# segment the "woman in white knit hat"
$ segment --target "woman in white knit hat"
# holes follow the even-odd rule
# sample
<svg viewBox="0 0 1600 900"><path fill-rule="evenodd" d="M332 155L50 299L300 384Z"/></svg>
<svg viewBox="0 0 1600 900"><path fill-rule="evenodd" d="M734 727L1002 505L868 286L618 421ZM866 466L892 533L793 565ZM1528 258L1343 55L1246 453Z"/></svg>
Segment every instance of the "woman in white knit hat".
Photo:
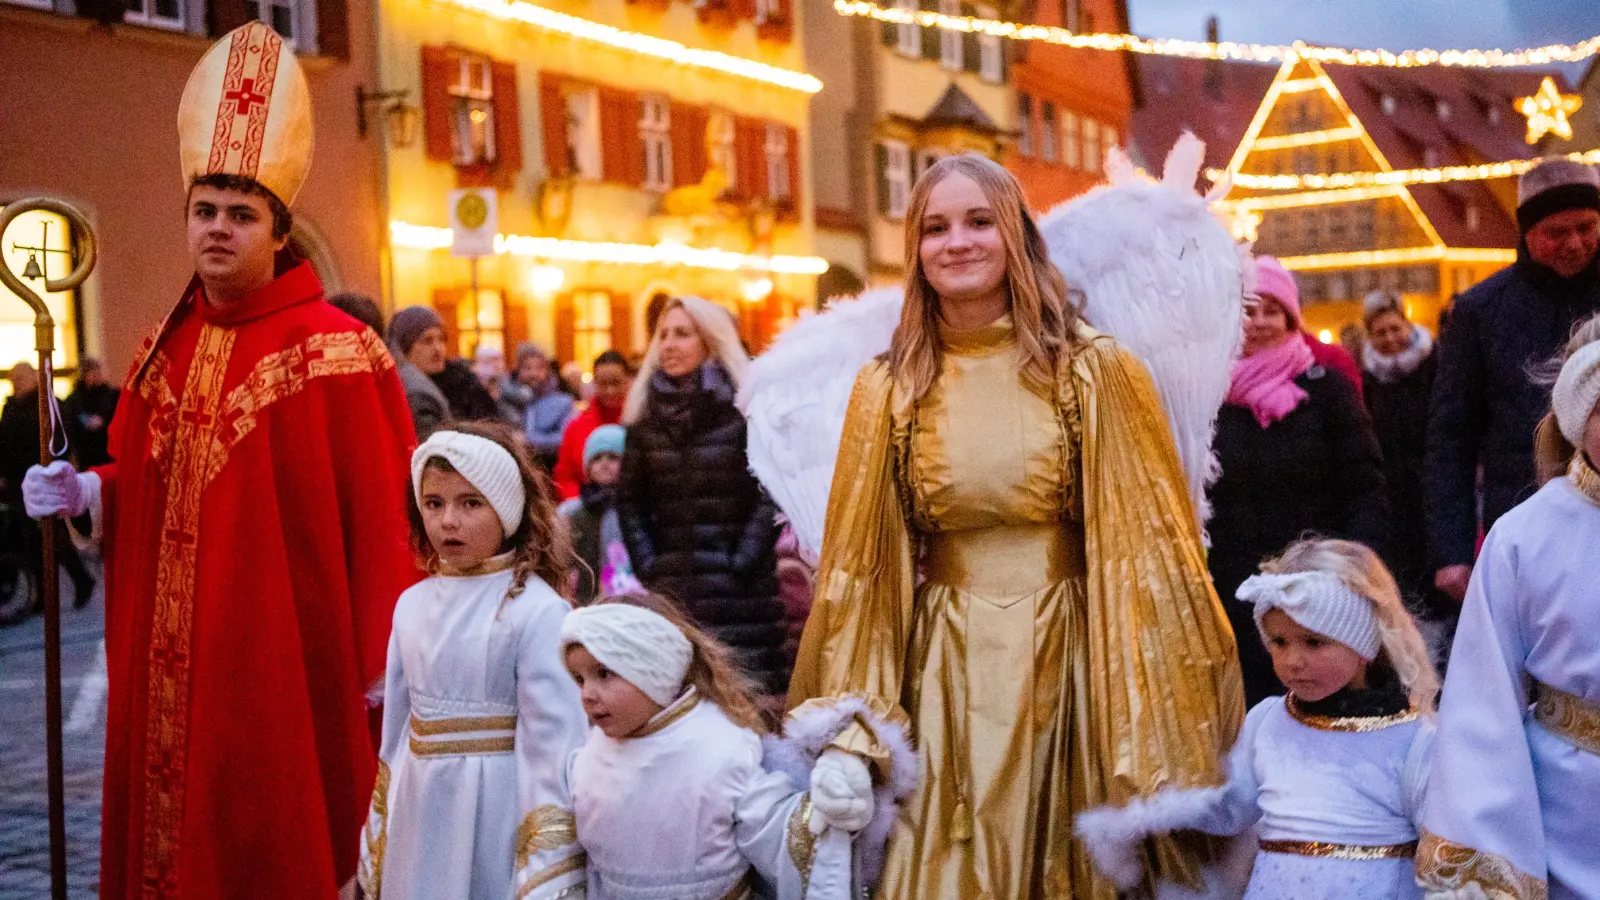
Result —
<svg viewBox="0 0 1600 900"><path fill-rule="evenodd" d="M400 595L388 652L379 774L361 844L360 880L367 897L385 900L498 900L568 896L584 883L582 853L574 842L564 768L567 755L583 741L584 719L578 696L561 665L558 643L562 619L571 607L554 587L566 585L572 557L556 521L549 485L519 434L500 423L463 423L431 435L412 455L412 545L432 575Z"/></svg>
<svg viewBox="0 0 1600 900"><path fill-rule="evenodd" d="M1289 695L1265 699L1250 711L1230 757L1226 786L1168 800L1138 801L1121 808L1103 808L1080 815L1077 826L1100 867L1109 873L1142 865L1138 841L1149 834L1193 829L1216 835L1238 835L1258 825L1259 844L1245 900L1392 900L1421 897L1413 869L1434 733L1432 722L1438 680L1419 632L1403 604L1394 578L1370 549L1353 541L1317 539L1298 542L1241 585L1237 598L1253 606L1256 626Z"/></svg>
<svg viewBox="0 0 1600 900"><path fill-rule="evenodd" d="M1552 393L1552 412L1537 442L1541 468L1549 468L1554 457L1567 459L1565 471L1497 521L1488 534L1472 575L1450 661L1417 875L1433 897L1600 898L1600 843L1595 837L1600 780L1600 598L1600 473L1600 316L1581 323L1568 343Z"/></svg>
<svg viewBox="0 0 1600 900"><path fill-rule="evenodd" d="M756 686L737 670L726 648L691 623L672 601L654 594L606 598L567 614L560 635L561 657L578 686L592 730L568 766L577 839L587 856L588 900L753 900L758 877L774 900L842 900L860 896L875 875L898 803L913 787L915 758L901 724L859 704L853 709L803 707L792 714L787 739L767 735ZM880 754L883 768L905 773L899 781L875 787L865 768L840 764L828 746L858 716L882 736L883 743L862 750L864 760Z"/></svg>

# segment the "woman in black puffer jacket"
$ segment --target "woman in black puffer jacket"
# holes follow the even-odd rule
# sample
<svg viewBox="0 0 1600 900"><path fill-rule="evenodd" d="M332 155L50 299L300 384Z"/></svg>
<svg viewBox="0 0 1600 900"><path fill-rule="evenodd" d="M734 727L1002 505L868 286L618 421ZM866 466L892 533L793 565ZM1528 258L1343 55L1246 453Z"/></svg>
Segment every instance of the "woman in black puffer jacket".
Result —
<svg viewBox="0 0 1600 900"><path fill-rule="evenodd" d="M687 297L674 299L666 308L624 409L623 422L628 428L617 511L634 571L647 588L675 599L707 631L733 649L749 675L769 694L781 694L787 690L790 664L784 653L785 619L776 576L777 508L747 468L745 420L733 402L747 362L730 314L708 301Z"/></svg>

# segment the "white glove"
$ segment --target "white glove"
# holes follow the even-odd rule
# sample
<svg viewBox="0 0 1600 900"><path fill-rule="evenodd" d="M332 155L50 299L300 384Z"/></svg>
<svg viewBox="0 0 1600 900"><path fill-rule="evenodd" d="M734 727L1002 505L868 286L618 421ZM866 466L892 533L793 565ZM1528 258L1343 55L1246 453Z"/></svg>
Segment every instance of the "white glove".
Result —
<svg viewBox="0 0 1600 900"><path fill-rule="evenodd" d="M32 466L23 478L22 491L27 514L32 518L39 519L55 515L64 515L70 518L83 515L89 508L91 489L85 482L93 476L77 473L67 461L56 461L47 466Z"/></svg>
<svg viewBox="0 0 1600 900"><path fill-rule="evenodd" d="M841 750L826 750L814 765L811 775L811 792L812 816L809 824L812 831L819 834L828 827L854 833L864 829L873 818L875 806L871 776L866 764L856 756Z"/></svg>

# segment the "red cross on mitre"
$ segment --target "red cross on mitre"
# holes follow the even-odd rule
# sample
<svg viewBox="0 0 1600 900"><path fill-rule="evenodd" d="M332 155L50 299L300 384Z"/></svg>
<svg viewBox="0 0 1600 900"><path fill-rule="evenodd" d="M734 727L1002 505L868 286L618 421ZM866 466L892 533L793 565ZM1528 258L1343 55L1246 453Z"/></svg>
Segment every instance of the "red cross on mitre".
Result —
<svg viewBox="0 0 1600 900"><path fill-rule="evenodd" d="M266 102L267 97L255 90L255 78L244 78L239 89L225 92L224 99L235 103L235 115L249 115L255 105Z"/></svg>

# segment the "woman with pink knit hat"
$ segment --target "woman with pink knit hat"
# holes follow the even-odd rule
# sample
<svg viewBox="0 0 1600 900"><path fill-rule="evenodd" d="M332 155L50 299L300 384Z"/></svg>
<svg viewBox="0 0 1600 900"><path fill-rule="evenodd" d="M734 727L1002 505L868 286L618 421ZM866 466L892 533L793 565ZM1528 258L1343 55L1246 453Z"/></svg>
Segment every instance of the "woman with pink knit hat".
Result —
<svg viewBox="0 0 1600 900"><path fill-rule="evenodd" d="M1292 275L1274 258L1256 258L1256 293L1248 297L1242 358L1235 363L1229 395L1218 416L1215 449L1222 471L1209 493L1214 515L1208 525L1212 546L1208 563L1219 596L1231 596L1260 563L1308 533L1359 541L1382 553L1386 546L1389 514L1378 443L1370 420L1351 382L1318 363L1302 334L1298 291ZM1263 647L1256 642L1239 642L1247 700L1252 705L1269 696L1284 693ZM1228 605L1236 633L1247 634L1255 626L1249 615Z"/></svg>

